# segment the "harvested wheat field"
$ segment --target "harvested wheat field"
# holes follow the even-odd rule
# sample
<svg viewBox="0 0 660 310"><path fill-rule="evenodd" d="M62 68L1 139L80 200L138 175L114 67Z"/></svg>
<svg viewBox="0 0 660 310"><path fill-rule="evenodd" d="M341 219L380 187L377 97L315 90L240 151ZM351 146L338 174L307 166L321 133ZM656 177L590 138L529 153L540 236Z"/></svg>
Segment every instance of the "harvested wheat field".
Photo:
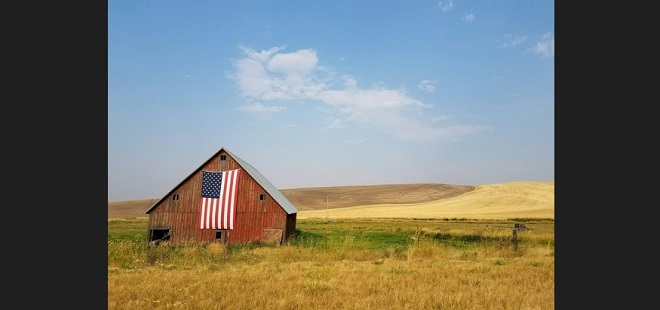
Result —
<svg viewBox="0 0 660 310"><path fill-rule="evenodd" d="M280 191L299 209L297 219L321 218L439 218L501 219L520 218L535 218L554 219L554 182L509 182L486 185L473 186L441 184L402 184L359 186L346 186L285 189ZM108 219L146 217L145 212L159 199L153 198L141 200L114 202L108 202Z"/></svg>
<svg viewBox="0 0 660 310"><path fill-rule="evenodd" d="M512 182L478 186L472 190L452 197L416 203L379 203L341 208L328 208L328 210L319 210L299 211L297 219L316 218L452 218L487 219L530 218L539 218L554 219L554 182ZM328 205L333 204L330 199Z"/></svg>
<svg viewBox="0 0 660 310"><path fill-rule="evenodd" d="M108 203L108 309L435 309L555 309L554 182L512 182L477 186L438 184L410 184L286 189L281 191L298 209L295 235L281 246L256 243L251 245L229 246L218 243L177 246L154 246L145 242L148 222L144 214L158 199L115 202ZM517 230L513 224L523 222L530 230Z"/></svg>

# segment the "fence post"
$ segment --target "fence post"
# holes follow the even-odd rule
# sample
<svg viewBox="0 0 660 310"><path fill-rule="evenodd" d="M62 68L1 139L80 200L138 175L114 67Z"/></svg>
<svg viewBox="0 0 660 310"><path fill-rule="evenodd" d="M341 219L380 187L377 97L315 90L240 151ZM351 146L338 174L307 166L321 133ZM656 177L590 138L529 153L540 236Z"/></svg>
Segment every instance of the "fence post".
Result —
<svg viewBox="0 0 660 310"><path fill-rule="evenodd" d="M518 230L517 228L513 228L512 232L512 236L511 241L513 245L514 249L514 251L517 251L518 249Z"/></svg>

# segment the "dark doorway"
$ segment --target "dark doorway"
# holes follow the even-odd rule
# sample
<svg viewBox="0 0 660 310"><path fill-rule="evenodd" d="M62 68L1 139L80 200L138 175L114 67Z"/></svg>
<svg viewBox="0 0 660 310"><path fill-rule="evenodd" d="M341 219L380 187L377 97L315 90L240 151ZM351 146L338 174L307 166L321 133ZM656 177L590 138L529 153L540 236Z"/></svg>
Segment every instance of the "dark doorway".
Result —
<svg viewBox="0 0 660 310"><path fill-rule="evenodd" d="M149 235L149 243L153 243L157 244L161 242L170 240L170 230L168 229L151 229Z"/></svg>
<svg viewBox="0 0 660 310"><path fill-rule="evenodd" d="M227 239L228 230L224 229L226 230L216 230L215 233L215 238L216 242L219 242L225 244L227 243L228 237Z"/></svg>

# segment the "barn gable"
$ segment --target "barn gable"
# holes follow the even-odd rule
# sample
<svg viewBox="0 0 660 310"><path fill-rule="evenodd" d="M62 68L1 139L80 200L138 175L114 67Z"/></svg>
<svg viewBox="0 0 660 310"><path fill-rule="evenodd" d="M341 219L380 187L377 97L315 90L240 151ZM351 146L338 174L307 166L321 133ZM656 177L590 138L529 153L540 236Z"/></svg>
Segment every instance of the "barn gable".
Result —
<svg viewBox="0 0 660 310"><path fill-rule="evenodd" d="M149 224L148 241L153 242L168 240L174 243L195 242L220 242L229 244L242 243L258 240L280 243L287 240L295 231L297 208L266 178L256 169L248 163L225 148L222 148L198 168L149 208L145 213L149 215ZM235 216L236 227L229 229L201 229L199 224L202 183L202 171L226 171L240 169L241 173L237 186Z"/></svg>

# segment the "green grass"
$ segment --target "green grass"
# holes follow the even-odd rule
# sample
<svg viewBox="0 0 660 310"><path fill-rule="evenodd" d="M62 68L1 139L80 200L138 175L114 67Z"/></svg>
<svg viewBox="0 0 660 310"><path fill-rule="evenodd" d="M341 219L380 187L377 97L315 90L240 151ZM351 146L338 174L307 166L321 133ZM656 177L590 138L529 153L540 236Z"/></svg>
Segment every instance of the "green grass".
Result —
<svg viewBox="0 0 660 310"><path fill-rule="evenodd" d="M144 218L140 218L138 219L130 219L112 220L108 221L108 241L127 240L133 240L146 243L148 230L147 231L148 223L148 219Z"/></svg>
<svg viewBox="0 0 660 310"><path fill-rule="evenodd" d="M532 230L519 233L519 244L541 245L554 248L554 221L550 219L546 220L530 220L522 219L502 221L471 220L459 219L454 220L444 219L359 219L341 220L308 219L297 221L297 229L289 244L298 247L308 247L320 249L344 249L374 251L380 251L388 249L403 250L414 244L424 241L458 249L466 249L488 245L509 245L512 227L515 222L525 222ZM114 242L122 240L134 242L138 244L146 243L148 219L143 218L116 220L108 221L108 242ZM230 251L268 246L259 242L253 242L243 245L234 245L229 247Z"/></svg>
<svg viewBox="0 0 660 310"><path fill-rule="evenodd" d="M363 230L359 231L345 230L338 230L328 231L327 234L323 231L305 231L298 229L294 237L289 240L290 244L296 246L307 246L319 248L335 248L340 247L353 249L372 250L381 249L389 247L407 247L410 243L411 232L396 232Z"/></svg>
<svg viewBox="0 0 660 310"><path fill-rule="evenodd" d="M108 220L108 309L204 309L215 308L260 309L554 309L554 220L541 220L525 222L532 230L518 233L519 250L514 250L510 240L514 221L376 219L360 220L298 220L296 234L282 246L258 242L228 246L217 243L152 245L146 242L148 219Z"/></svg>
<svg viewBox="0 0 660 310"><path fill-rule="evenodd" d="M428 240L442 245L461 249L488 244L508 243L515 223L524 223L533 230L519 233L519 241L535 243L554 246L554 220L550 219L535 220L525 219L498 221L489 220L443 219L370 219L348 220L307 219L298 221L295 237L290 242L295 245L310 245L320 247L332 247L337 244L347 245L346 240L353 241L347 244L352 248L370 250L392 248L406 248L419 240ZM535 235L531 238L527 238L528 235Z"/></svg>

